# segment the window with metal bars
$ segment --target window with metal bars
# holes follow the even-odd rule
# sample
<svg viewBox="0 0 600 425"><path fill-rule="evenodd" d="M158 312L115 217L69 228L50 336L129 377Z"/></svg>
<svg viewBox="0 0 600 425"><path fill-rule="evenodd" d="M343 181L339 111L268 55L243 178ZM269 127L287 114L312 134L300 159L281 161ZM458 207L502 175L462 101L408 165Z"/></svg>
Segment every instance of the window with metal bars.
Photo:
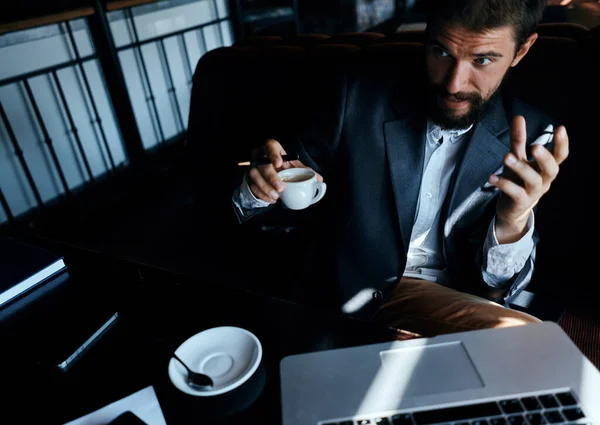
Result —
<svg viewBox="0 0 600 425"><path fill-rule="evenodd" d="M125 98L112 92L115 86L107 83L88 23L89 16L0 34L0 53L3 65L0 69L0 225L34 209L43 210L47 205L70 197L74 191L83 190L130 162L122 119L118 118L119 108L113 108L112 100ZM233 32L226 0L169 0L138 5L130 1L109 2L105 11L89 10L84 14L105 13L109 34L124 77L127 94L135 119L126 130L138 132L144 150L149 151L183 137L187 126L192 75L198 59L209 50L233 44Z"/></svg>

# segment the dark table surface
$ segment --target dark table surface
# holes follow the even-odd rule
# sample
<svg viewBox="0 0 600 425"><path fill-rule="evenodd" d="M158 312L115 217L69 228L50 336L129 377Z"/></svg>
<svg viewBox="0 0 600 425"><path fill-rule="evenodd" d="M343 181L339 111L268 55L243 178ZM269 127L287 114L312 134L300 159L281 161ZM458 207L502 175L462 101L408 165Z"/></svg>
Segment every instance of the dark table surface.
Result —
<svg viewBox="0 0 600 425"><path fill-rule="evenodd" d="M243 289L244 276L224 270L220 272L206 271L204 278L190 277L149 266L70 247L61 247L69 270L69 281L62 295L47 293L41 307L21 309L15 316L19 319L2 325L4 342L2 374L3 387L8 390L2 398L3 416L13 423L62 424L93 411L150 385L154 387L168 425L196 423L251 424L281 424L279 363L286 355L391 340L393 336L388 331L368 322L359 321L319 307L303 305ZM263 346L263 356L260 367L250 380L235 393L210 402L181 394L170 382L167 371L170 354L186 339L198 332L215 326L238 326L255 333ZM92 347L67 372L58 372L45 364L51 348L68 339L70 332L94 314L90 310L117 310L120 316L116 325ZM49 318L59 310L63 316L59 330ZM52 309L47 299L62 298ZM286 285L286 277L281 277L281 284Z"/></svg>

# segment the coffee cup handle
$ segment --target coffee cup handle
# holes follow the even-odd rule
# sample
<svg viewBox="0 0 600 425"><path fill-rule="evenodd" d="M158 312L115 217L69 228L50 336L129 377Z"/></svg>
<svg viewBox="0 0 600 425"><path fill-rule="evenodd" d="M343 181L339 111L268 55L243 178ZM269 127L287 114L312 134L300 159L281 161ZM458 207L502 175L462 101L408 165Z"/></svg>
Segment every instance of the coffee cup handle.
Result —
<svg viewBox="0 0 600 425"><path fill-rule="evenodd" d="M316 185L316 191L315 196L312 201L311 204L312 205L316 203L322 199L326 192L327 187L326 183L322 182L317 182Z"/></svg>

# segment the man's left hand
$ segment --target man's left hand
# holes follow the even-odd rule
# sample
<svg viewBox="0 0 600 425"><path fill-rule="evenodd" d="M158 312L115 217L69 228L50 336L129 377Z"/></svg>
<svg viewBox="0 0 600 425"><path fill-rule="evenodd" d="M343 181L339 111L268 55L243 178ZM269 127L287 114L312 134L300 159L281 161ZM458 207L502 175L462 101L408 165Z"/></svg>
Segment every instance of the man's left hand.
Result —
<svg viewBox="0 0 600 425"><path fill-rule="evenodd" d="M496 216L496 236L500 244L510 243L518 241L526 231L528 219L532 210L542 197L549 189L558 174L560 164L569 156L569 145L567 132L564 126L559 126L554 133L554 148L552 153L545 146L537 145L532 147L533 160L529 161L526 155L526 123L524 117L518 115L513 119L511 131L511 148L504 158L505 170L502 176L491 175L489 179L490 183L500 189L501 193L497 203Z"/></svg>

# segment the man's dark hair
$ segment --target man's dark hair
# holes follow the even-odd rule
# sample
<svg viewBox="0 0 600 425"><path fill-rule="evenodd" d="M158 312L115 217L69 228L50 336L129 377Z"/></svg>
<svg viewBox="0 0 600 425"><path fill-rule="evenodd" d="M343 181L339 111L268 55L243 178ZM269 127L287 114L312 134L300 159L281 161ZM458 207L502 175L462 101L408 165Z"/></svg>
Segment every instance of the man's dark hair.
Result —
<svg viewBox="0 0 600 425"><path fill-rule="evenodd" d="M515 40L519 48L534 31L541 20L546 1L542 0L426 0L423 4L427 18L427 27L430 28L439 24L459 25L473 32L483 32L505 26L511 26L515 31Z"/></svg>

